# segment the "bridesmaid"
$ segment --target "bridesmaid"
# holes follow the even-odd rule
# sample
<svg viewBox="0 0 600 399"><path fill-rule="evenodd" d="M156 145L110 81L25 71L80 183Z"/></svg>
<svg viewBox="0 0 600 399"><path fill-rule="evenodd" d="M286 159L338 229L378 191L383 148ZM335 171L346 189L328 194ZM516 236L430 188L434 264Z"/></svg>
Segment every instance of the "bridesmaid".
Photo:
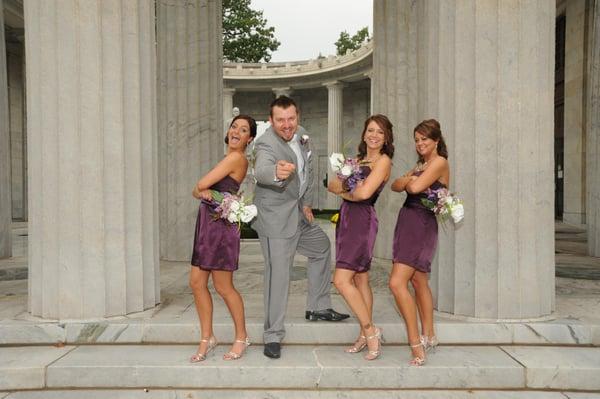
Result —
<svg viewBox="0 0 600 399"><path fill-rule="evenodd" d="M343 198L336 230L336 270L334 276L334 284L358 319L361 327L359 336L353 346L346 349L346 353L357 353L368 347L365 360L373 360L380 356L381 350L382 330L373 325L373 298L368 275L373 254L373 249L378 228L378 220L375 212L374 205L390 174L394 150L392 124L385 115L377 114L368 118L365 122L358 151L358 159L364 165L360 166L367 178L351 192L345 191L342 183L336 176L328 185L329 191Z"/></svg>
<svg viewBox="0 0 600 399"><path fill-rule="evenodd" d="M230 351L222 357L226 360L239 359L250 344L245 325L244 308L242 298L233 285L232 274L238 267L240 244L240 233L237 225L230 223L223 219L215 219L211 207L203 201L200 205L196 225L190 275L190 287L192 288L201 328L201 338L197 353L190 358L191 363L205 360L208 353L216 347L217 341L214 336L212 322L213 304L207 281L212 274L214 288L226 303L232 317L235 328L235 339ZM210 190L236 193L247 173L248 161L245 156L246 147L256 135L256 121L247 115L239 115L232 120L226 136L227 154L217 165L198 181L193 191L193 196L198 199L211 201Z"/></svg>
<svg viewBox="0 0 600 399"><path fill-rule="evenodd" d="M425 363L425 351L437 345L433 324L433 298L428 282L428 274L431 270L431 262L437 246L438 227L435 215L421 203L421 198L427 197L424 193L428 188L435 189L448 186L450 175L447 148L438 122L434 118L419 123L414 130L414 137L418 161L415 168L393 182L391 189L397 192L407 191L407 198L398 215L393 244L393 268L390 278L389 285L405 322L408 339L413 358L409 364L419 367ZM416 301L410 293L408 287L409 280L415 290ZM419 335L417 317L417 303L421 322L421 335Z"/></svg>

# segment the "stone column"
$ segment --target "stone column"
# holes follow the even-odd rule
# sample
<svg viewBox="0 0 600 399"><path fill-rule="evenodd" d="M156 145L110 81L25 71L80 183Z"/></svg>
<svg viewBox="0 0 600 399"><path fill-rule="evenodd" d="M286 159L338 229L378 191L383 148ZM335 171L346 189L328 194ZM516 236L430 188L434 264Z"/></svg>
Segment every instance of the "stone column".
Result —
<svg viewBox="0 0 600 399"><path fill-rule="evenodd" d="M150 308L159 302L158 224L156 150L156 92L154 3L149 0L82 0L64 1L25 1L27 84L29 185L35 192L29 205L29 308L32 314L46 318L73 319L117 316Z"/></svg>
<svg viewBox="0 0 600 399"><path fill-rule="evenodd" d="M335 80L334 82L325 83L328 93L328 113L327 136L327 156L334 152L341 152L343 145L342 140L343 118L343 92L344 84ZM340 203L339 197L328 192L327 193L327 208L331 209L335 209L339 207Z"/></svg>
<svg viewBox="0 0 600 399"><path fill-rule="evenodd" d="M290 97L293 91L290 87L281 87L279 88L273 88L272 90L276 98L283 95L286 96Z"/></svg>
<svg viewBox="0 0 600 399"><path fill-rule="evenodd" d="M394 126L394 139L395 150L391 179L404 173L412 167L416 159L412 132L416 119L416 60L413 55L416 51L416 8L410 1L380 0L372 2L374 6L373 21L373 38L374 42L373 59L373 70L371 84L372 114L381 113L387 115ZM399 210L405 198L404 194L392 193L388 186L382 192L376 204L376 209L379 221L379 230L375 247L375 256L391 259L393 234L396 220Z"/></svg>
<svg viewBox="0 0 600 399"><path fill-rule="evenodd" d="M439 310L459 315L491 319L519 319L540 317L551 313L554 307L553 120L554 29L555 4L546 0L503 2L462 1L453 4L433 0L418 2L386 0L374 4L374 36L375 112L389 112L395 125L397 156L394 163L403 166L393 176L414 164L413 128L418 121L433 117L439 120L450 151L451 187L464 201L467 217L456 230L450 225L440 231L437 261L433 266L431 283ZM378 209L380 221L392 218L392 212L380 212L382 205ZM391 235L393 231L380 229L378 240ZM403 13L394 19L390 15ZM393 76L394 65L398 75Z"/></svg>
<svg viewBox="0 0 600 399"><path fill-rule="evenodd" d="M194 184L222 158L223 138L223 88L222 77L221 0L197 0L191 1L169 0L157 0L158 88L160 220L160 253L162 258L170 260L189 261L191 256L195 222L199 204L191 195Z"/></svg>
<svg viewBox="0 0 600 399"><path fill-rule="evenodd" d="M563 220L568 223L579 225L585 224L585 179L581 177L585 175L585 148L584 92L585 58L585 26L586 0L568 0L566 4L565 73L564 110L564 201Z"/></svg>
<svg viewBox="0 0 600 399"><path fill-rule="evenodd" d="M589 42L588 53L587 117L586 140L586 183L587 189L586 216L588 240L588 252L590 256L600 257L600 185L599 181L600 171L600 0L591 1L589 11L590 15L589 22L588 38Z"/></svg>
<svg viewBox="0 0 600 399"><path fill-rule="evenodd" d="M223 91L223 136L226 135L233 118L233 97L235 93L235 89L231 88L224 88ZM222 146L223 154L227 154L227 145L223 140Z"/></svg>
<svg viewBox="0 0 600 399"><path fill-rule="evenodd" d="M7 43L7 72L8 84L10 144L11 158L11 177L12 219L22 221L27 220L26 171L26 148L24 122L24 92L23 59L24 47L22 43L13 41Z"/></svg>
<svg viewBox="0 0 600 399"><path fill-rule="evenodd" d="M554 49L555 3L544 0L505 2L484 2L469 0L452 5L435 1L423 3L421 26L427 32L419 46L421 68L419 118L434 117L439 119L448 145L451 170L451 187L464 201L466 215L461 227L441 229L437 261L433 268L432 285L439 310L459 315L490 319L528 319L550 314L554 308L554 226L553 133Z"/></svg>
<svg viewBox="0 0 600 399"><path fill-rule="evenodd" d="M4 27L3 8L3 1L0 0L0 258L12 257L12 244L11 231L12 213L10 173L10 148L8 98L7 69Z"/></svg>
<svg viewBox="0 0 600 399"><path fill-rule="evenodd" d="M234 106L233 101L233 97L236 90L232 88L223 88L223 124L224 122L223 130L226 131L230 127L226 125L232 118L232 110Z"/></svg>
<svg viewBox="0 0 600 399"><path fill-rule="evenodd" d="M373 77L373 71L370 71L366 73L365 72L364 76L369 79L370 83L371 81L369 93L370 93L370 99L369 103L368 116L373 115L373 99L374 95L373 90L373 83L372 85Z"/></svg>

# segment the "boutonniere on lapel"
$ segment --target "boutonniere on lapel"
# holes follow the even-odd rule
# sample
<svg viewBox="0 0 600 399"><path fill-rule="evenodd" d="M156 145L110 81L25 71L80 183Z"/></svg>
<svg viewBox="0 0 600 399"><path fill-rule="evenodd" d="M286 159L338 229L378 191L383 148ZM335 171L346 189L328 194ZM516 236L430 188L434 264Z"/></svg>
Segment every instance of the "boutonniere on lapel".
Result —
<svg viewBox="0 0 600 399"><path fill-rule="evenodd" d="M305 134L301 136L299 141L302 146L305 147L305 148L307 152L307 159L311 157L312 152L309 147L309 136Z"/></svg>
<svg viewBox="0 0 600 399"><path fill-rule="evenodd" d="M300 140L300 144L304 146L306 146L307 145L309 140L309 136L305 134L301 136Z"/></svg>

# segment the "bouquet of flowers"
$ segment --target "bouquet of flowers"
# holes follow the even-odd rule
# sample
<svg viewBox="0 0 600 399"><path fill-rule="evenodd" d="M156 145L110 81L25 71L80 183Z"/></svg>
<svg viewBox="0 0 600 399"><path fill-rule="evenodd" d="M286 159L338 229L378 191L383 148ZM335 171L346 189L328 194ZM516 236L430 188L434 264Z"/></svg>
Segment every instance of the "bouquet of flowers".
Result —
<svg viewBox="0 0 600 399"><path fill-rule="evenodd" d="M211 189L212 200L207 203L212 206L217 219L219 218L227 220L229 223L236 224L240 227L241 223L249 223L257 214L257 209L255 205L249 203L250 201L244 198L243 195L234 194L227 192L219 192Z"/></svg>
<svg viewBox="0 0 600 399"><path fill-rule="evenodd" d="M335 172L337 176L343 183L346 188L351 192L355 189L359 182L363 181L365 177L360 167L362 162L355 158L346 158L342 153L332 153L329 159L331 168Z"/></svg>
<svg viewBox="0 0 600 399"><path fill-rule="evenodd" d="M455 224L459 223L464 217L464 208L461 200L454 194L449 192L446 188L443 187L438 189L427 189L425 193L427 197L421 199L422 204L433 212L436 216L439 219L443 222L451 218Z"/></svg>

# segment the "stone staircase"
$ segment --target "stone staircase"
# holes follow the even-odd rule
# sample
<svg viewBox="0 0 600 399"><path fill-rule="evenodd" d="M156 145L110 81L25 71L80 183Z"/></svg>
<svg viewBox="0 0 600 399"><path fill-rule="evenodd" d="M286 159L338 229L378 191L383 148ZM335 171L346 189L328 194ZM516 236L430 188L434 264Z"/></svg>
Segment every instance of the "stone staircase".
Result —
<svg viewBox="0 0 600 399"><path fill-rule="evenodd" d="M356 323L351 319L342 323L308 322L300 318L290 320L281 359L274 360L264 357L260 342L249 347L245 356L237 361L224 361L221 356L228 350L232 328L230 322L217 322L214 333L224 341L203 363L189 364L188 357L195 352L198 333L197 323L186 318L107 320L83 322L44 322L24 321L0 324L0 398L138 398L360 398L370 396L388 398L600 398L600 326L566 319L531 323L488 323L447 319L438 315L438 334L442 343L422 367L410 367L403 326L398 320L378 323L387 339L381 358L370 362L362 359L362 354L345 354L341 345L352 341L357 331ZM257 319L248 322L249 335L256 341L260 341L262 326Z"/></svg>
<svg viewBox="0 0 600 399"><path fill-rule="evenodd" d="M187 359L194 353L200 333L192 297L187 286L188 266L179 262L161 262L162 302L157 308L124 317L93 320L43 320L27 314L27 285L25 280L7 278L0 285L0 399L65 398L222 399L286 398L346 399L433 399L441 398L600 399L600 284L590 280L557 279L557 312L547 319L527 321L500 321L466 320L436 312L436 331L442 345L428 357L425 367L408 367L409 353L403 324L387 288L388 262L375 260L370 280L375 294L375 324L383 328L386 341L381 359L369 362L362 359L362 354L344 354L342 348L356 338L358 327L354 318L339 323L309 322L303 319L306 288L301 258L294 267L286 323L287 333L281 360L268 359L262 355L262 257L256 244L245 243L243 267L233 276L244 298L248 332L253 344L242 359L228 362L221 360L232 339L231 320L223 302L215 295L214 330L221 343L205 362L190 364ZM332 290L333 307L341 311L347 310L342 299ZM7 269L16 265L2 261Z"/></svg>

